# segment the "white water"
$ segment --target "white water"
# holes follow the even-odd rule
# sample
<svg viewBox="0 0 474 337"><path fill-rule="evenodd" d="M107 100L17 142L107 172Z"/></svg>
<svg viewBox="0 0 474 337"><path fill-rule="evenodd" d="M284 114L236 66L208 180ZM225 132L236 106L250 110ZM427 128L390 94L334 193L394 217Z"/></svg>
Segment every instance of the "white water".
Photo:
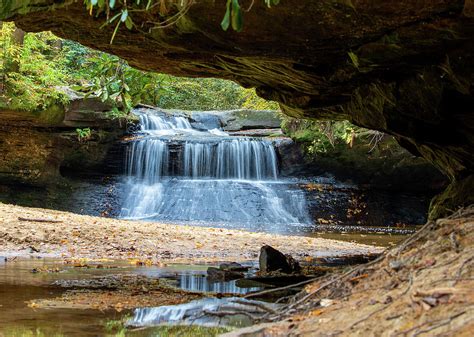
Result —
<svg viewBox="0 0 474 337"><path fill-rule="evenodd" d="M243 288L236 286L236 281L214 282L210 282L205 275L197 275L193 273L184 273L179 276L179 288L185 290L197 292L215 293L226 294L245 294L256 291L263 290L263 288L255 287Z"/></svg>
<svg viewBox="0 0 474 337"><path fill-rule="evenodd" d="M127 195L121 211L121 217L132 219L151 219L172 222L180 222L237 227L253 230L268 230L284 232L286 227L309 224L304 194L292 182L278 180L278 160L272 143L268 141L229 136L221 130L215 129L206 132L194 130L188 120L183 117L171 117L150 113L139 113L141 137L130 144L127 160L128 170Z"/></svg>
<svg viewBox="0 0 474 337"><path fill-rule="evenodd" d="M193 301L185 304L135 309L133 318L129 321L127 325L135 327L152 326L163 324L188 325L217 326L244 326L253 323L247 316L241 315L231 315L222 317L211 314L218 312L230 312L241 311L251 313L256 317L261 317L267 312L259 310L256 306L265 306L273 310L277 310L281 305L250 300L242 298L230 297L232 298L205 298Z"/></svg>

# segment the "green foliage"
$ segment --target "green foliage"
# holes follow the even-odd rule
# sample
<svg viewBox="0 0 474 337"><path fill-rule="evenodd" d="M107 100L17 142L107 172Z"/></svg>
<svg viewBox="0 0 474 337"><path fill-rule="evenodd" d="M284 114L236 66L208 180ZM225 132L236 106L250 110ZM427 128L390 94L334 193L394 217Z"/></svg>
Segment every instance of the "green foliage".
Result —
<svg viewBox="0 0 474 337"><path fill-rule="evenodd" d="M285 117L283 119L282 128L284 132L296 141L304 144L306 149L307 153L311 155L324 153L341 146L351 146L353 141L357 134L358 128L346 121L323 121L301 120Z"/></svg>
<svg viewBox="0 0 474 337"><path fill-rule="evenodd" d="M107 333L106 336L115 337L147 337L151 336L170 337L212 337L231 331L231 329L226 327L212 327L190 326L183 326L175 325L167 326L165 325L157 327L152 327L145 329L134 329L130 330L126 328L126 323L132 318L127 315L118 320L107 320L104 325Z"/></svg>
<svg viewBox="0 0 474 337"><path fill-rule="evenodd" d="M360 64L358 56L355 53L351 51L347 53L350 59L352 64L355 68L359 69Z"/></svg>
<svg viewBox="0 0 474 337"><path fill-rule="evenodd" d="M67 102L67 97L57 87L67 84L67 76L61 63L57 61L61 53L54 45L60 40L50 33L27 34L24 39L23 45L15 45L12 41L12 36L15 29L13 23L4 23L0 32L0 43L3 47L3 54L0 58L1 75L0 107L7 107L13 109L36 111L43 110L55 104ZM11 67L14 62L19 67Z"/></svg>
<svg viewBox="0 0 474 337"><path fill-rule="evenodd" d="M238 32L242 31L243 27L243 22L242 11L238 0L227 0L226 7L226 11L223 19L221 23L221 27L225 32L231 25L234 30Z"/></svg>
<svg viewBox="0 0 474 337"><path fill-rule="evenodd" d="M64 337L64 334L56 331L51 331L52 329L31 328L27 328L22 326L12 327L0 330L0 336L5 337Z"/></svg>
<svg viewBox="0 0 474 337"><path fill-rule="evenodd" d="M244 89L235 83L229 81L217 79L197 78L179 78L170 76L166 76L161 84L167 89L163 93L157 105L164 108L173 109L200 110L224 110L246 108L246 109L267 110L279 110L278 103L266 101L258 97L253 89Z"/></svg>
<svg viewBox="0 0 474 337"><path fill-rule="evenodd" d="M257 96L254 89L244 89L232 81L203 78L183 78L136 70L117 57L87 48L75 42L59 39L50 33L26 34L23 46L17 46L10 42L14 28L13 24L4 24L0 32L0 43L4 45L3 53L0 57L0 63L3 75L0 90L0 106L18 110L37 111L54 111L55 106L67 104L67 97L62 87L69 86L75 90L84 92L86 96L96 96L113 107L107 116L115 118L126 116L136 104L141 103L167 108L194 110L244 109L279 110L278 103L265 101ZM18 69L13 69L12 64L18 64Z"/></svg>
<svg viewBox="0 0 474 337"><path fill-rule="evenodd" d="M90 14L98 17L104 13L106 16L106 20L103 26L109 25L113 25L114 29L110 41L111 45L112 44L119 29L123 24L129 30L138 29L135 24L132 18L133 13L151 11L157 7L159 14L154 22L148 22L148 24L152 24L154 28L165 28L175 24L186 14L194 2L194 0L176 0L172 1L168 0L127 0L83 0ZM221 25L222 29L227 31L229 27L238 32L242 31L243 27L243 11L238 0L227 0L226 5L226 10ZM280 3L280 0L264 0L265 5L269 8ZM250 10L251 6L246 11Z"/></svg>
<svg viewBox="0 0 474 337"><path fill-rule="evenodd" d="M128 72L131 68L122 60L116 57L103 53L95 57L91 57L86 64L87 71L86 76L92 80L81 87L76 87L76 89L81 89L87 92L85 96L93 95L102 99L102 101L110 103L118 110L119 103L124 112L128 113L134 105L134 100L130 93L130 88L127 83L128 76Z"/></svg>
<svg viewBox="0 0 474 337"><path fill-rule="evenodd" d="M80 129L82 128L77 128L76 131L79 143L80 142L84 142L90 139L91 137L91 130L90 128L86 128Z"/></svg>

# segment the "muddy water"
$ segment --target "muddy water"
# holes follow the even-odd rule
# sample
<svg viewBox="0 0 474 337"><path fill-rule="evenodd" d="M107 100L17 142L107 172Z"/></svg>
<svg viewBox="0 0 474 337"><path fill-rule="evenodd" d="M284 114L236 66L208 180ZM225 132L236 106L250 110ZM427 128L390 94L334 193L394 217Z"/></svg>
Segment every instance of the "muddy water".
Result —
<svg viewBox="0 0 474 337"><path fill-rule="evenodd" d="M62 267L61 263L57 262L32 259L19 261L5 262L0 262L0 336L102 336L106 334L105 323L109 320L121 318L124 314L112 311L106 312L100 312L95 310L49 309L37 309L28 306L27 302L32 300L39 299L53 298L61 295L66 290L50 285L57 279L63 278L88 277L74 270L58 273L32 273L32 269Z"/></svg>
<svg viewBox="0 0 474 337"><path fill-rule="evenodd" d="M344 241L362 244L372 245L382 247L392 247L406 239L408 235L397 234L377 233L344 233L322 232L316 232L311 234L312 237L314 237Z"/></svg>
<svg viewBox="0 0 474 337"><path fill-rule="evenodd" d="M93 268L98 264L91 262L90 268L77 268L60 260L46 259L33 259L5 261L0 256L0 336L114 336L118 333L110 330L111 321L127 321L123 318L132 316L132 310L126 310L119 312L112 310L99 311L90 309L42 308L36 306L37 300L57 298L67 291L66 285L83 284L87 285L87 281L100 279L112 275L140 275L152 279L164 278L179 288L195 291L212 292L222 292L242 294L251 291L259 290L261 288L238 288L234 282L208 282L205 276L208 266L173 265L162 267L155 267L133 266L127 261L119 261L99 262L107 267L101 268ZM203 332L205 336L212 335L214 330L201 329L197 332L193 330L188 333L192 336ZM143 331L133 335L147 336L156 335L154 330L148 334ZM175 327L174 333L181 333ZM188 332L189 328L182 328Z"/></svg>
<svg viewBox="0 0 474 337"><path fill-rule="evenodd" d="M0 336L27 336L31 333L32 337L38 332L41 333L37 335L50 336L62 335L67 336L101 336L106 334L105 324L108 320L119 319L125 314L112 311L108 312L100 312L96 310L50 309L36 309L28 307L26 302L38 298L50 298L58 296L63 292L61 289L49 288L44 286L28 285L22 285L0 284Z"/></svg>

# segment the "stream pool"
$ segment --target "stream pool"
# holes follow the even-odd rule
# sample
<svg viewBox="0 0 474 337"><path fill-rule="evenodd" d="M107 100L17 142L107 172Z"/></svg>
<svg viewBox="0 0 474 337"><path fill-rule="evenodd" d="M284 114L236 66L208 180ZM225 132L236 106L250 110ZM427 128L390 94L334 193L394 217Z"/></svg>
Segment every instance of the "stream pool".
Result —
<svg viewBox="0 0 474 337"><path fill-rule="evenodd" d="M242 294L252 291L256 291L262 288L240 288L235 285L235 281L225 282L208 282L206 276L207 265L135 266L129 261L81 261L81 266L70 262L57 259L5 259L0 256L0 337L25 336L122 336L124 326L134 317L133 302L131 308L107 307L107 303L100 309L87 306L91 303L82 303L83 299L75 300L76 292L83 293L91 292L98 296L109 295L112 305L114 300L112 294L122 292L117 282L123 284L121 276L130 278L136 276L141 283L135 287L136 280L126 286L133 290L129 298L133 300L133 291L144 291L140 287L144 287L143 282L150 288L155 280L165 280L164 292L170 286L196 293L225 293ZM199 335L208 336L228 329L215 327L192 327L186 326L181 328L175 327L152 327L148 329L128 332L126 336L155 336L160 331L167 332L170 336L186 334L190 336ZM67 293L73 293L68 302L57 299L67 298ZM178 292L175 297L184 296ZM157 293L151 292L150 297Z"/></svg>

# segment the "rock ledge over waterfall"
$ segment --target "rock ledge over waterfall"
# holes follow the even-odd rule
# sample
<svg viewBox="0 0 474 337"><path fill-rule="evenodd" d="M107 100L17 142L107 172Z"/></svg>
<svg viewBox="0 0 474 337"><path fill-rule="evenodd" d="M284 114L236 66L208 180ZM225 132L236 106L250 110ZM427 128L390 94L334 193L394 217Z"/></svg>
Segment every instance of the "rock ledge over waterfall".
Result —
<svg viewBox="0 0 474 337"><path fill-rule="evenodd" d="M41 0L29 1L7 0L0 6L0 20L13 20L25 31L50 30L59 36L75 40L92 47L119 55L138 68L183 76L218 77L237 81L245 87L256 87L260 96L280 102L284 113L299 118L347 119L357 125L386 132L395 136L404 147L432 162L452 180L452 186L432 205L432 217L438 217L459 205L473 202L473 194L465 192L473 189L474 153L473 85L474 63L474 27L472 15L472 1L449 0L443 1L383 1L305 1L289 0L268 8L262 2L240 1L243 8L253 7L244 14L243 32L222 31L219 25L225 12L225 3L207 0L194 3L186 14L175 24L163 29L152 29L149 23L159 16L158 7L150 12L136 13L133 19L138 29L119 28L113 44L109 43L114 28L111 24L100 30L106 15L90 16L82 1L61 1ZM170 9L169 15L177 14L175 7Z"/></svg>

